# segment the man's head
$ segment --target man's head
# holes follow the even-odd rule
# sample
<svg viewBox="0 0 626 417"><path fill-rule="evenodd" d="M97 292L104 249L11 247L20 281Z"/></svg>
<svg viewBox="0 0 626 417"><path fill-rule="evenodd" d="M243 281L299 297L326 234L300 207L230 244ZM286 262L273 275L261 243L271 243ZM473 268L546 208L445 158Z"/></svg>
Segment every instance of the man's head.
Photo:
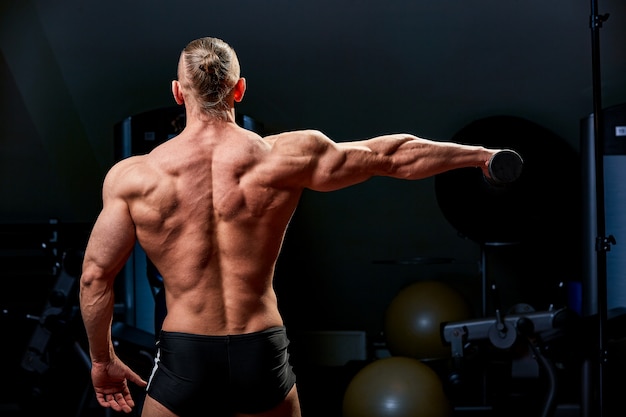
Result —
<svg viewBox="0 0 626 417"><path fill-rule="evenodd" d="M189 99L184 99L185 94L191 94L201 110L219 119L226 119L228 113L232 108L234 101L241 101L245 88L245 80L240 77L240 65L236 54L233 48L221 39L210 37L204 37L192 41L185 47L181 53L178 66L178 80L173 83L174 95L179 105ZM179 84L181 97L177 96L177 81Z"/></svg>

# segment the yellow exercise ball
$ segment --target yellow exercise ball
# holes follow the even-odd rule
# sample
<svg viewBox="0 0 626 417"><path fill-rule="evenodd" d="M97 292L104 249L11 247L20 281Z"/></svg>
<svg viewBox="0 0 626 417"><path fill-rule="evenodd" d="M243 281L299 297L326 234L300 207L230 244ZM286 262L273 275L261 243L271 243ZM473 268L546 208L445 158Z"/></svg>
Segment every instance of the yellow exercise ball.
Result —
<svg viewBox="0 0 626 417"><path fill-rule="evenodd" d="M392 355L411 357L422 360L439 359L450 357L450 347L443 343L441 337L441 323L445 322L467 320L471 315L471 310L466 300L459 291L440 281L421 281L409 285L401 290L393 299L385 312L384 325L384 334L387 348Z"/></svg>
<svg viewBox="0 0 626 417"><path fill-rule="evenodd" d="M345 390L342 405L343 417L448 417L452 415L452 408L445 394L441 380L433 369L416 359L404 357L389 357L373 361L360 370L352 379Z"/></svg>

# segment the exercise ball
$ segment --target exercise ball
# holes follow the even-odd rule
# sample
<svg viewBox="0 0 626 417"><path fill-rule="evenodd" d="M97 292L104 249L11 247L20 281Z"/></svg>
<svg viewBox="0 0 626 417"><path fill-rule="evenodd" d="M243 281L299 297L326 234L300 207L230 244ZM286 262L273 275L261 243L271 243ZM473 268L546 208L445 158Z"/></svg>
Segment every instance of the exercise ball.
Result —
<svg viewBox="0 0 626 417"><path fill-rule="evenodd" d="M400 357L387 357L370 363L361 369L350 381L344 393L342 408L344 417L449 417L452 413L452 409L445 395L442 383L435 371L425 364L414 358Z"/></svg>
<svg viewBox="0 0 626 417"><path fill-rule="evenodd" d="M442 343L440 326L442 322L458 321L470 318L470 310L469 305L459 291L442 282L436 281L422 281L409 285L401 290L393 299L385 312L384 325L384 334L388 350L392 355L411 357L422 360L441 359L450 356L450 347Z"/></svg>

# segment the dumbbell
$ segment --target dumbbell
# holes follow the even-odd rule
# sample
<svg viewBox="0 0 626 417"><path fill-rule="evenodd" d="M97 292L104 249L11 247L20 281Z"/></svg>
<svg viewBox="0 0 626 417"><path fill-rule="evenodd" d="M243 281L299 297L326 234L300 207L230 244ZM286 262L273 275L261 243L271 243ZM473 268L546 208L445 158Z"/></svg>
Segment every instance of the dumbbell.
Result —
<svg viewBox="0 0 626 417"><path fill-rule="evenodd" d="M519 154L512 150L502 150L493 155L489 160L488 167L490 178L485 179L490 183L496 185L502 185L510 183L518 179L521 174L523 166L523 160Z"/></svg>

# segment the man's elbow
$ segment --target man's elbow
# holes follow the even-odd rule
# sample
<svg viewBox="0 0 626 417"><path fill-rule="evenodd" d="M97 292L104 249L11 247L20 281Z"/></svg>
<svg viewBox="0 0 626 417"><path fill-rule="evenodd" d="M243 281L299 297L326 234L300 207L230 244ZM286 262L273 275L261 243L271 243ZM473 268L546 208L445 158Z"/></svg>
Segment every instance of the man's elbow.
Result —
<svg viewBox="0 0 626 417"><path fill-rule="evenodd" d="M95 283L104 279L105 274L103 269L92 263L86 263L83 265L82 272L80 278L80 289L91 287Z"/></svg>

